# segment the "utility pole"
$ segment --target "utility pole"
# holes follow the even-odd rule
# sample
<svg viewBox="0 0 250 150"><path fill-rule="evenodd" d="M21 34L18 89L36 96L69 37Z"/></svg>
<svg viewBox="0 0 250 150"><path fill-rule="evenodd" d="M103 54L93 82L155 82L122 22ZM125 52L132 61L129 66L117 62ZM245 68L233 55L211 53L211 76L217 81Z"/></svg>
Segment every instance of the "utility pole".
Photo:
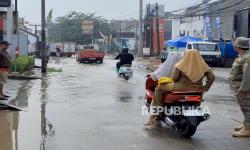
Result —
<svg viewBox="0 0 250 150"><path fill-rule="evenodd" d="M18 29L18 24L19 26L18 22L19 24L18 20L19 22L18 17L19 19L18 14L18 4L17 0L15 0L15 6L16 18L15 17L16 21L16 29Z"/></svg>
<svg viewBox="0 0 250 150"><path fill-rule="evenodd" d="M156 8L155 6L156 12L156 23L157 37L157 55L160 55L160 38L159 23L159 7L157 2L156 4Z"/></svg>
<svg viewBox="0 0 250 150"><path fill-rule="evenodd" d="M151 18L150 10L150 6L151 8L150 4L148 4L146 13L145 17L146 15L145 20L145 30L144 28L145 32L145 46L148 48L150 48L151 42L150 44L151 39L150 41L151 35L150 37L151 31L150 26L151 28L151 24L150 20L151 22L150 18L151 20L150 16Z"/></svg>
<svg viewBox="0 0 250 150"><path fill-rule="evenodd" d="M20 37L19 26L19 18L18 20L19 16L18 9L18 4L17 0L15 0L15 10L16 14L15 19L16 23L16 27L17 41L17 45L15 51L15 58L19 57L19 56L20 47L19 49L20 45L19 47L20 43L20 39L19 35Z"/></svg>
<svg viewBox="0 0 250 150"><path fill-rule="evenodd" d="M13 4L11 0L11 4L10 7L7 8L7 42L8 40L11 44L12 43L12 39L13 29ZM15 55L14 52L12 52L10 53L14 56Z"/></svg>
<svg viewBox="0 0 250 150"><path fill-rule="evenodd" d="M41 46L42 44L41 48L42 46L41 51L41 56L42 54L41 58L42 70L41 68L42 73L46 73L47 71L47 54L46 50L47 52L46 43L46 35L45 26L46 22L45 11L45 0L41 0L41 22L42 26L41 31Z"/></svg>
<svg viewBox="0 0 250 150"><path fill-rule="evenodd" d="M154 53L154 18L152 13L150 9L150 51L151 57Z"/></svg>
<svg viewBox="0 0 250 150"><path fill-rule="evenodd" d="M119 41L121 44L122 45L122 22L124 21L120 20L119 23ZM124 47L122 47L122 48L123 48Z"/></svg>
<svg viewBox="0 0 250 150"><path fill-rule="evenodd" d="M139 9L140 14L139 12L140 16L139 14L139 37L138 52L139 56L142 56L143 54L143 28L142 30L143 22L143 0L140 0Z"/></svg>

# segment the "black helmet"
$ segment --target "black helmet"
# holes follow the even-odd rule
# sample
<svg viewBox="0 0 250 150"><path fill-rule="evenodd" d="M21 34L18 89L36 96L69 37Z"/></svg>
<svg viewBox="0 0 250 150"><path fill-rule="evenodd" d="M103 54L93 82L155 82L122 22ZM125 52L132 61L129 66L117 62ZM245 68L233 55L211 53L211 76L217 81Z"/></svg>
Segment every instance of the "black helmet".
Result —
<svg viewBox="0 0 250 150"><path fill-rule="evenodd" d="M123 48L123 50L121 51L128 53L129 51L129 49L127 48Z"/></svg>

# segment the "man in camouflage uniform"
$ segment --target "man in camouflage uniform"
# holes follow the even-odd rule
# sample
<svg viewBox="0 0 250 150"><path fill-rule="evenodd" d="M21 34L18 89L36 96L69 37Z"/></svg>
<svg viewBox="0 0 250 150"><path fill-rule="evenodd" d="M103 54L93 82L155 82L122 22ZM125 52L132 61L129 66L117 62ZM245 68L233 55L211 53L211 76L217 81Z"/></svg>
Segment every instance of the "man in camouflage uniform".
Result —
<svg viewBox="0 0 250 150"><path fill-rule="evenodd" d="M249 41L248 39L243 37L240 37L235 40L234 45L236 51L240 53L238 57L235 61L232 68L230 73L231 87L236 93L237 100L239 105L240 106L243 113L244 119L244 123L238 127L235 128L235 132L233 133L233 137L250 137L250 56L249 45Z"/></svg>
<svg viewBox="0 0 250 150"><path fill-rule="evenodd" d="M10 61L11 59L7 51L7 50L11 44L7 41L0 41L0 101L3 100L8 100L9 96L5 95L3 92L3 87L6 82L6 80L10 67Z"/></svg>

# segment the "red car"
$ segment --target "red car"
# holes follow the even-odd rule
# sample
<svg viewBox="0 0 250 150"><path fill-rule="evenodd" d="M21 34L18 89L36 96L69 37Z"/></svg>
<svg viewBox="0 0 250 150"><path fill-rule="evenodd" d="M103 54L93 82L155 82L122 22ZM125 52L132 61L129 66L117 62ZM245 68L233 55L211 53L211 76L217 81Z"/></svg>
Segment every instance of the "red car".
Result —
<svg viewBox="0 0 250 150"><path fill-rule="evenodd" d="M77 55L76 57L77 61L81 62L79 63L92 62L96 62L103 63L104 56L105 56L104 52L101 52L95 49L94 46L85 46L84 49L80 50L77 51Z"/></svg>

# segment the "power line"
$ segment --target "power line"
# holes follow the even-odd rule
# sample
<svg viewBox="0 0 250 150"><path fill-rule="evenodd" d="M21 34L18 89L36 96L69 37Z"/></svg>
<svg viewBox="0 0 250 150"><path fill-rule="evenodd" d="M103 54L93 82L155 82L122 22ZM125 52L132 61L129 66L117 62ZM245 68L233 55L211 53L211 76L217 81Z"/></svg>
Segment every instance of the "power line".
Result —
<svg viewBox="0 0 250 150"><path fill-rule="evenodd" d="M116 20L122 18L128 17L134 15L139 15L139 11L135 12L129 13L119 17L114 18L113 20ZM143 12L147 11L145 10L144 8ZM110 18L109 20L111 21Z"/></svg>
<svg viewBox="0 0 250 150"><path fill-rule="evenodd" d="M204 11L201 7L201 10L196 10L196 11L189 14L185 14L174 17L170 17L169 19L175 19L186 18L195 17L204 16L208 14L203 12ZM237 5L245 1L248 1L246 0L242 0L237 2L236 2L230 5L220 9L219 11L221 11L221 13L227 13L234 12L237 10L227 10L235 6L236 5ZM212 17L212 15L216 15L215 13L219 10L214 10L209 12L210 17ZM198 15L197 13L198 11ZM202 12L204 13L201 13Z"/></svg>
<svg viewBox="0 0 250 150"><path fill-rule="evenodd" d="M192 4L182 8L179 8L175 10L169 11L169 13L173 13L183 11L189 8L197 7L197 6L205 4L205 2L198 3L200 0ZM194 4L197 3L199 4ZM210 0L210 1L211 1L212 0Z"/></svg>
<svg viewBox="0 0 250 150"><path fill-rule="evenodd" d="M202 16L206 15L206 13L201 13L197 14L197 12L205 11L203 10L198 10L198 11L191 13L187 15L188 14L181 15L177 17L170 17L170 19L173 19L186 18ZM235 2L235 3L228 6L220 9L220 11L221 11L225 10L227 11L222 12L226 15L220 15L223 16L228 16L230 15L226 13L233 12L235 12L231 10L226 10L230 8L245 1L247 0L240 0L242 1ZM55 24L53 25L49 25L49 27L55 26L66 27L73 25L79 25L77 24L73 24L65 25L59 24ZM211 16L209 17L214 17L216 16L215 12L216 14L217 10L213 10L215 11L210 11L209 15ZM125 29L128 28L128 26L122 29L123 30ZM202 6L201 4L198 5ZM192 8L194 7L189 7Z"/></svg>

